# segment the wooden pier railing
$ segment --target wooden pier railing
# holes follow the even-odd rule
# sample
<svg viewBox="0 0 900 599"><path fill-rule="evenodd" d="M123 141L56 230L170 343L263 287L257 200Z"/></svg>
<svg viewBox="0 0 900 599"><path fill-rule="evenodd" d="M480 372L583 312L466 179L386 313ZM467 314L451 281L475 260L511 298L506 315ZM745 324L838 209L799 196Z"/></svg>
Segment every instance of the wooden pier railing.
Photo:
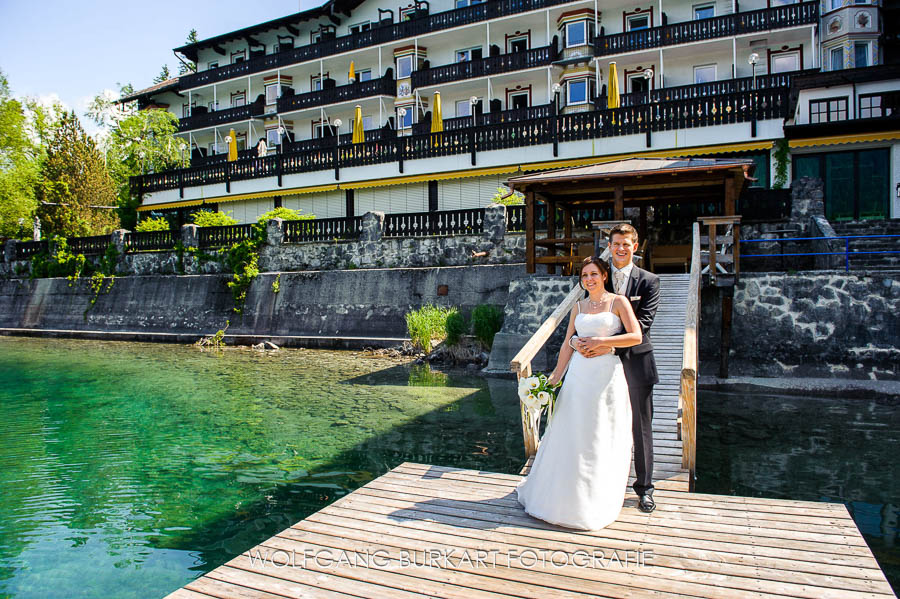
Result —
<svg viewBox="0 0 900 599"><path fill-rule="evenodd" d="M682 442L682 467L688 470L690 490L693 491L696 465L697 427L698 336L699 322L701 265L700 248L700 224L695 222L693 226L693 239L690 270L690 280L686 305L684 335L678 411L678 430L679 438Z"/></svg>

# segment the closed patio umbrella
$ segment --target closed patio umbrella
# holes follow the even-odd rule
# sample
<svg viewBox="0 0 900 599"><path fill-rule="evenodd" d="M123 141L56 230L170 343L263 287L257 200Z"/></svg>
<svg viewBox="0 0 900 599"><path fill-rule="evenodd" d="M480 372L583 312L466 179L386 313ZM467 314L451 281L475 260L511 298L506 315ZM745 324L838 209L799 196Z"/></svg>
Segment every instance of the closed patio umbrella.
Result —
<svg viewBox="0 0 900 599"><path fill-rule="evenodd" d="M434 133L443 131L443 124L440 92L434 92L433 107L431 127L431 132Z"/></svg>
<svg viewBox="0 0 900 599"><path fill-rule="evenodd" d="M353 83L355 79L355 73L354 62L352 61L351 60L348 75L349 83Z"/></svg>
<svg viewBox="0 0 900 599"><path fill-rule="evenodd" d="M352 143L363 143L365 140L361 107L360 105L356 105L353 126L352 139Z"/></svg>
<svg viewBox="0 0 900 599"><path fill-rule="evenodd" d="M609 72L608 76L609 80L608 91L608 97L607 108L620 108L620 103L619 90L616 65L616 62L609 62Z"/></svg>
<svg viewBox="0 0 900 599"><path fill-rule="evenodd" d="M229 162L237 160L238 155L236 135L233 127L229 132L228 155L227 159Z"/></svg>

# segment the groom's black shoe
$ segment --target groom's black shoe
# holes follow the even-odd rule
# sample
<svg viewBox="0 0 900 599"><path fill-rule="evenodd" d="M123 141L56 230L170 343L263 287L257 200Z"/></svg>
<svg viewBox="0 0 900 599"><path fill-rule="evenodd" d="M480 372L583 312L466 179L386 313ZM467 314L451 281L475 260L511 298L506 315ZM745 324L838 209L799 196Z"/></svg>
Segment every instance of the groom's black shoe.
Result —
<svg viewBox="0 0 900 599"><path fill-rule="evenodd" d="M652 497L652 491L640 496L638 502L638 506L639 510L646 513L650 513L655 509L656 505Z"/></svg>

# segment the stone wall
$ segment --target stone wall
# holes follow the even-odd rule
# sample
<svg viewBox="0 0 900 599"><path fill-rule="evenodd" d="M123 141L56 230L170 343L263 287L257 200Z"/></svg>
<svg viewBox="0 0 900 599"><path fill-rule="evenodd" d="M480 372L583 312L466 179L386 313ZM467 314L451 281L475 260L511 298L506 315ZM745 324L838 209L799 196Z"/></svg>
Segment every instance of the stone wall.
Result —
<svg viewBox="0 0 900 599"><path fill-rule="evenodd" d="M900 379L900 271L869 272L815 271L794 274L772 273L742 273L733 299L733 325L729 358L729 374L737 376L850 378L859 379ZM701 330L701 363L705 374L716 374L719 358L719 337L721 313L720 290L709 288L703 291Z"/></svg>
<svg viewBox="0 0 900 599"><path fill-rule="evenodd" d="M401 268L504 264L522 263L525 259L525 233L506 233L506 207L494 204L486 208L483 232L479 234L392 238L384 237L384 213L370 212L363 216L362 234L358 240L296 243L290 244L283 243L284 220L272 218L267 227L267 239L260 252L259 266L262 271L280 272L285 271L332 270L360 268ZM112 233L111 239L119 248L118 275L212 274L229 272L223 250L197 250L197 226L185 225L181 230L182 245L188 249L181 252L157 251L125 253L121 240L125 231ZM31 260L12 261L15 241L10 241L5 250L6 260L0 264L0 277L29 277ZM99 262L100 256L88 256L95 265Z"/></svg>
<svg viewBox="0 0 900 599"><path fill-rule="evenodd" d="M261 274L251 283L242 317L234 313L232 295L226 284L231 275L136 276L115 278L110 288L106 282L93 307L90 302L94 295L85 279L71 283L64 278L0 280L0 328L137 333L129 338L190 341L223 328L230 319L229 334L279 340L284 344L309 345L311 341L291 337L324 338L314 344L328 345L328 339L343 338L337 345L366 345L379 338L406 338L405 312L428 303L457 307L466 314L479 304L506 305L509 281L525 274L523 265L495 265L489 266L400 269L369 269ZM272 285L278 279L277 293Z"/></svg>

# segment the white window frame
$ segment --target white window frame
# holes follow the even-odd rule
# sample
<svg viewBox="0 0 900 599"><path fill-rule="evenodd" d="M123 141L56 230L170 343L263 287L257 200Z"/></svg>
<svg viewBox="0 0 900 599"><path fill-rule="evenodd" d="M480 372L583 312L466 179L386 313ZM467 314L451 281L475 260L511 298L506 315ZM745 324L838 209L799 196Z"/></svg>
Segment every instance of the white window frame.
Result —
<svg viewBox="0 0 900 599"><path fill-rule="evenodd" d="M315 75L310 78L311 84L311 91L320 91L323 89L322 84L323 78L324 80L324 75Z"/></svg>
<svg viewBox="0 0 900 599"><path fill-rule="evenodd" d="M650 14L647 12L643 12L645 13L630 15L626 17L627 31L640 31L649 29L651 26ZM638 20L646 20L647 25L642 27L637 27L636 29L633 25L633 22Z"/></svg>
<svg viewBox="0 0 900 599"><path fill-rule="evenodd" d="M218 101L212 101L212 100L207 103L207 108L209 112L214 112L218 110L219 110L219 105Z"/></svg>
<svg viewBox="0 0 900 599"><path fill-rule="evenodd" d="M843 0L829 0L829 11L839 9L843 7Z"/></svg>
<svg viewBox="0 0 900 599"><path fill-rule="evenodd" d="M271 105L276 104L282 93L281 84L279 83L274 83L265 85L265 105ZM275 91L274 98L270 99L270 89Z"/></svg>
<svg viewBox="0 0 900 599"><path fill-rule="evenodd" d="M698 70L708 69L712 68L712 72L713 76L711 80L703 82L705 83L717 81L717 64L707 64L705 65L697 65L693 67L694 79L693 77L694 84L700 83L697 79L697 74Z"/></svg>
<svg viewBox="0 0 900 599"><path fill-rule="evenodd" d="M472 61L472 51L477 50L482 51L482 59L484 56L481 45L467 48L459 49L455 51L455 57L457 63L464 62L468 62ZM468 56L464 60L460 60L459 55L464 53Z"/></svg>
<svg viewBox="0 0 900 599"><path fill-rule="evenodd" d="M217 68L219 68L219 63L217 59L216 61L212 61L208 63L207 69L209 70Z"/></svg>
<svg viewBox="0 0 900 599"><path fill-rule="evenodd" d="M231 52L231 64L236 64L247 60L246 50L239 50L241 51Z"/></svg>
<svg viewBox="0 0 900 599"><path fill-rule="evenodd" d="M412 55L407 55L405 56L401 56L396 58L396 67L397 71L396 78L399 79L409 78L414 69L414 63ZM409 61L409 72L405 75L401 75L401 64L406 61Z"/></svg>
<svg viewBox="0 0 900 599"><path fill-rule="evenodd" d="M459 100L455 102L455 113L456 117L472 117L472 106L468 98L464 100ZM482 103L482 113L483 111L483 97L477 97L478 102ZM461 112L460 107L464 107Z"/></svg>
<svg viewBox="0 0 900 599"><path fill-rule="evenodd" d="M567 23L565 25L566 48L582 46L589 44L588 33L589 33L587 20L580 20ZM576 43L572 43L571 39L570 30L573 26L580 26L582 30L583 41Z"/></svg>
<svg viewBox="0 0 900 599"><path fill-rule="evenodd" d="M265 136L267 148L270 150L281 143L280 136L278 132L278 126L274 127L270 127L266 129L266 134Z"/></svg>
<svg viewBox="0 0 900 599"><path fill-rule="evenodd" d="M794 51L781 54L778 54L771 57L772 74L778 73L789 72L796 70L800 70L802 67L800 60L800 51ZM786 58L796 58L796 68L792 69L780 70L777 67L778 62Z"/></svg>
<svg viewBox="0 0 900 599"><path fill-rule="evenodd" d="M716 15L716 7L715 3L705 3L692 6L694 16L694 20L701 20L709 18L714 18ZM705 10L707 9L712 9L712 15L705 17L698 17L696 13L700 10Z"/></svg>
<svg viewBox="0 0 900 599"><path fill-rule="evenodd" d="M370 21L366 21L358 23L349 26L348 30L351 35L361 33L370 30L372 25Z"/></svg>
<svg viewBox="0 0 900 599"><path fill-rule="evenodd" d="M189 118L192 114L194 108L196 108L196 102L192 102L191 104L182 104L182 118Z"/></svg>
<svg viewBox="0 0 900 599"><path fill-rule="evenodd" d="M587 77L583 77L585 78L571 79L566 82L566 106L570 106L585 105L589 103L590 98L589 87L590 83ZM573 102L571 90L573 84L584 84L584 101Z"/></svg>
<svg viewBox="0 0 900 599"><path fill-rule="evenodd" d="M238 151L242 151L247 149L247 132L237 132L236 135L236 143Z"/></svg>
<svg viewBox="0 0 900 599"><path fill-rule="evenodd" d="M838 70L842 70L845 68L844 53L843 46L839 46L828 49L828 60L829 70L833 71ZM834 58L836 52L840 55L840 69L834 69Z"/></svg>
<svg viewBox="0 0 900 599"><path fill-rule="evenodd" d="M455 0L455 8L461 8L473 5L480 4L484 2L484 0Z"/></svg>
<svg viewBox="0 0 900 599"><path fill-rule="evenodd" d="M525 41L525 51L530 50L530 36L526 34L524 35L514 36L507 39L506 42L506 53L511 53L512 52L511 48L513 43L521 41Z"/></svg>
<svg viewBox="0 0 900 599"><path fill-rule="evenodd" d="M363 115L362 119L363 123L363 130L368 131L374 129L374 125L375 123L373 115Z"/></svg>
<svg viewBox="0 0 900 599"><path fill-rule="evenodd" d="M871 66L873 65L872 54L872 45L870 41L854 41L853 48L853 68L862 68L857 63L857 48L861 46L865 46L866 56L866 63L865 67Z"/></svg>
<svg viewBox="0 0 900 599"><path fill-rule="evenodd" d="M246 94L243 92L238 93L231 97L231 107L237 107L246 105ZM238 99L240 102L238 103Z"/></svg>
<svg viewBox="0 0 900 599"><path fill-rule="evenodd" d="M371 69L363 69L355 71L355 81L361 82L363 81L367 81L372 79L372 73ZM363 79L363 74L367 75L369 76Z"/></svg>
<svg viewBox="0 0 900 599"><path fill-rule="evenodd" d="M218 154L218 143L214 141L215 142L210 142L208 145L208 154L209 156L213 156Z"/></svg>
<svg viewBox="0 0 900 599"><path fill-rule="evenodd" d="M524 96L526 99L526 108L530 107L531 103L531 95L530 91L524 90L522 91L511 92L507 94L507 100L509 104L507 107L508 111L514 109L513 104L514 98Z"/></svg>
<svg viewBox="0 0 900 599"><path fill-rule="evenodd" d="M337 136L339 133L336 129L331 123L327 122L313 122L313 139L322 139L326 137L324 134L327 130L330 134L333 130Z"/></svg>

